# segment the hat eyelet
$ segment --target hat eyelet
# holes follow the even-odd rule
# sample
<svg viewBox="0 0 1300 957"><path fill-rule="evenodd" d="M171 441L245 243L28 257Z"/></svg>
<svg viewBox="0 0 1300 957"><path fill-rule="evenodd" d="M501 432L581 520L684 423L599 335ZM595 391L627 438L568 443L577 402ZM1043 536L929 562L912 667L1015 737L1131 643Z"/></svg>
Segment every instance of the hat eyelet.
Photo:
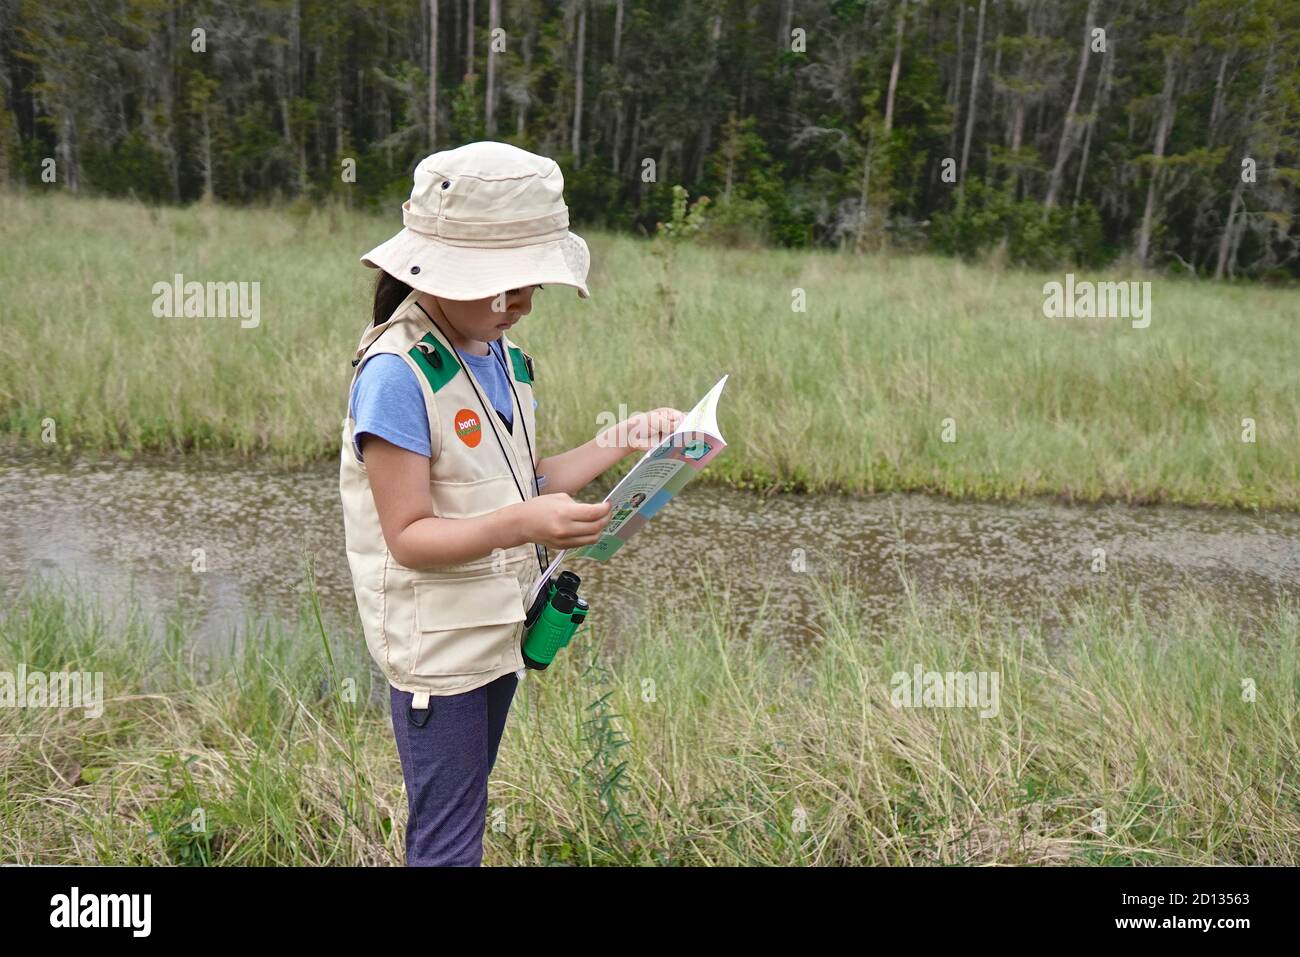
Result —
<svg viewBox="0 0 1300 957"><path fill-rule="evenodd" d="M440 188L445 189L449 188L450 184L450 180L444 180Z"/></svg>
<svg viewBox="0 0 1300 957"><path fill-rule="evenodd" d="M411 266L410 273L414 275L420 273L420 268L417 264L416 266Z"/></svg>

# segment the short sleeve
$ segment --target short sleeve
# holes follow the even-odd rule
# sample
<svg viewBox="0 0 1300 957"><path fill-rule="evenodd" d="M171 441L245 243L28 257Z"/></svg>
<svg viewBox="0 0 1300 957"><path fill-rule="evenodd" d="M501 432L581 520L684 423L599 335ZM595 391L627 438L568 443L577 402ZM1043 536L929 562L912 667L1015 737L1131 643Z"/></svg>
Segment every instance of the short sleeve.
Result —
<svg viewBox="0 0 1300 957"><path fill-rule="evenodd" d="M354 444L358 460L362 460L361 437L366 434L375 435L397 446L427 457L431 457L430 428L422 391L415 373L400 356L384 353L368 360L358 374L351 402L352 414L355 421Z"/></svg>

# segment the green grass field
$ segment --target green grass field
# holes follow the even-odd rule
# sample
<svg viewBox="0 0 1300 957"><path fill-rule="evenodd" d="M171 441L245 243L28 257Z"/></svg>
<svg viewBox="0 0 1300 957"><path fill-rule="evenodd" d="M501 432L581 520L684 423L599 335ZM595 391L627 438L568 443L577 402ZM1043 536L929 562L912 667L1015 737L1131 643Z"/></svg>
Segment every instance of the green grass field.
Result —
<svg viewBox="0 0 1300 957"><path fill-rule="evenodd" d="M598 413L692 404L723 372L731 373L719 419L732 448L707 472L709 481L784 489L917 490L984 498L1036 496L1300 508L1300 377L1296 376L1300 292L1153 278L1151 327L1134 330L1127 319L1046 319L1042 283L1063 278L929 257L857 257L793 251L732 251L686 246L673 250L632 237L583 230L593 252L590 302L559 286L542 291L514 336L537 358L540 448L547 455L576 445L596 434ZM398 228L397 218L365 216L338 209L152 209L128 202L0 194L0 310L8 346L0 355L0 434L12 443L41 447L46 420L53 420L57 449L141 451L215 450L299 462L335 455L352 350L367 316L372 275L356 257ZM152 287L177 273L189 280L261 282L260 325L245 330L236 319L154 318ZM1257 441L1242 442L1242 419L1254 419ZM798 288L806 298L806 312L791 309ZM956 441L941 439L945 419L951 419ZM1095 281L1143 276L1079 275Z"/></svg>
<svg viewBox="0 0 1300 957"><path fill-rule="evenodd" d="M1158 620L1116 594L1072 608L1068 626L1051 635L1014 626L996 607L966 608L940 600L907 606L890 626L868 627L850 585L826 580L820 639L810 655L782 640L777 625L758 624L747 641L736 639L737 610L715 599L694 622L649 620L617 648L587 628L544 675L530 674L517 694L490 786L485 863L725 865L1075 863L1125 864L1300 863L1300 615L1294 606L1266 611L1246 629L1192 594ZM240 652L194 649L179 618L155 628L127 611L88 607L68 592L32 590L0 617L0 670L104 672L103 714L92 719L73 709L0 708L0 736L20 746L0 749L0 863L400 864L406 803L385 705L368 703L371 678L362 642L312 616L250 629ZM923 669L998 673L997 713L982 717L972 708L896 707L892 675Z"/></svg>

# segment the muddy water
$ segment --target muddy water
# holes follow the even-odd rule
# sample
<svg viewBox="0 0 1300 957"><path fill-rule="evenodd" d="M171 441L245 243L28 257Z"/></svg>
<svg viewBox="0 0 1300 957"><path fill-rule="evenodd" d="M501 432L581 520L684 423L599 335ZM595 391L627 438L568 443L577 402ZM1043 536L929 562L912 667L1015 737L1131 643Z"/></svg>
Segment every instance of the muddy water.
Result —
<svg viewBox="0 0 1300 957"><path fill-rule="evenodd" d="M728 590L740 609L766 603L797 637L815 612L812 577L839 569L858 582L868 599L868 612L886 614L904 595L899 569L903 566L922 593L949 590L997 598L1041 621L1043 606L1117 584L1156 608L1189 585L1246 616L1282 597L1300 601L1300 516L1150 507L974 504L903 495L857 498L830 496L770 497L692 486L609 563L573 562L600 622L617 632L632 625L644 601L695 603L701 572ZM191 613L197 637L224 637L262 613L296 614L304 604L303 569L311 561L326 613L348 622L354 614L334 465L289 472L262 466L86 461L71 465L11 454L0 460L0 602L37 578L72 582L84 592L111 599L132 593L160 612L181 604ZM1101 553L1104 549L1105 573L1096 573Z"/></svg>

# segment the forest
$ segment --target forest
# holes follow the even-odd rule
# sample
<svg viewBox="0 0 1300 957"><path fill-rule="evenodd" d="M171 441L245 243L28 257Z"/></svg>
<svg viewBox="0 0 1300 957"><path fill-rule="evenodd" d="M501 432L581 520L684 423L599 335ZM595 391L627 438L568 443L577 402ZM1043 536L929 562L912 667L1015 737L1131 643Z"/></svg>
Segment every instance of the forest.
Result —
<svg viewBox="0 0 1300 957"><path fill-rule="evenodd" d="M561 162L573 222L650 235L673 215L674 186L688 198L677 223L720 245L926 250L1046 267L1119 263L1201 277L1291 281L1300 275L1300 5L1290 0L567 0L358 0L201 0L0 0L0 182L165 204L213 200L227 204L320 203L390 210L406 196L414 163L431 152L482 138L508 141Z"/></svg>

